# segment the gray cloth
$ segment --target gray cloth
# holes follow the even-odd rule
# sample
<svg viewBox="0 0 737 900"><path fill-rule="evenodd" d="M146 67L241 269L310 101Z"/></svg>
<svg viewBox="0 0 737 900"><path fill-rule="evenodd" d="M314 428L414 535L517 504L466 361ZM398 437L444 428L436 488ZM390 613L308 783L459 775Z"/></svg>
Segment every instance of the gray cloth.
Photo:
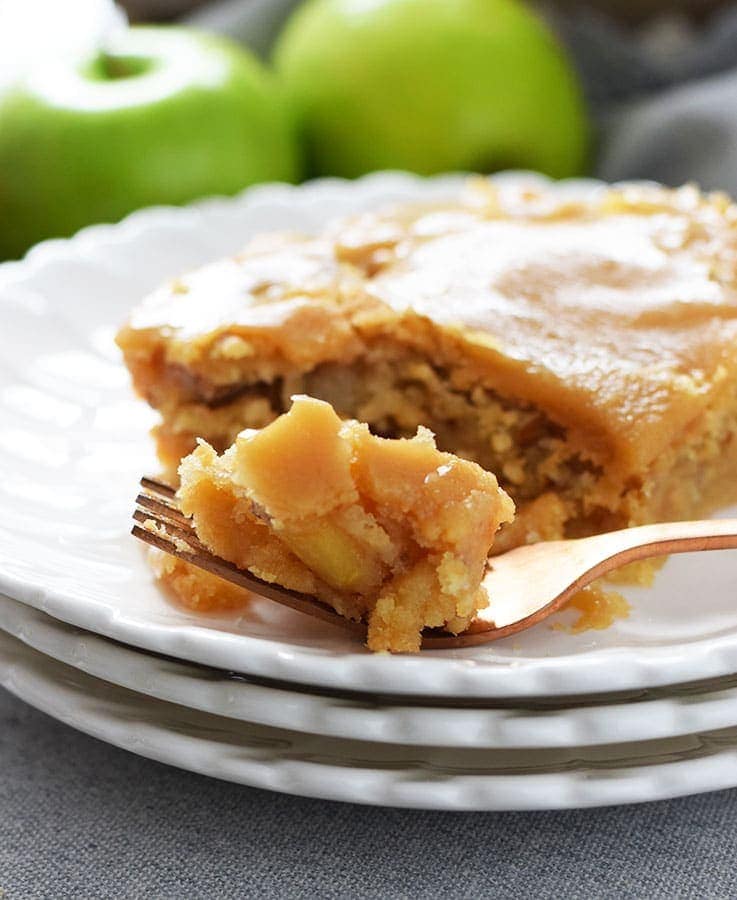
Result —
<svg viewBox="0 0 737 900"><path fill-rule="evenodd" d="M700 28L674 16L654 22L636 32L625 33L601 17L583 14L567 18L552 15L551 20L576 61L598 128L594 174L608 181L648 178L674 187L692 181L706 190L722 189L737 197L737 6L731 4Z"/></svg>
<svg viewBox="0 0 737 900"><path fill-rule="evenodd" d="M694 181L706 190L722 189L737 197L737 70L668 90L657 98L634 101L612 114L604 123L605 138L600 149L597 174L606 180L615 181L628 178L650 178L673 186Z"/></svg>
<svg viewBox="0 0 737 900"><path fill-rule="evenodd" d="M729 6L699 29L676 17L665 18L632 35L623 33L606 20L592 15L553 19L555 27L572 52L599 126L595 174L608 181L645 177L673 186L693 181L706 190L722 189L737 197L737 7Z"/></svg>
<svg viewBox="0 0 737 900"><path fill-rule="evenodd" d="M302 0L213 0L187 17L188 24L213 32L227 35L245 44L260 56L264 58L268 57L274 41L286 18Z"/></svg>
<svg viewBox="0 0 737 900"><path fill-rule="evenodd" d="M0 689L0 887L3 900L130 898L186 900L261 897L296 898L425 898L560 898L586 900L601 898L732 898L737 896L737 790L672 801L606 809L542 813L449 813L380 809L291 797L212 780L149 761L80 734L21 703Z"/></svg>
<svg viewBox="0 0 737 900"><path fill-rule="evenodd" d="M727 5L701 25L694 24L677 12L665 13L633 29L618 26L613 20L584 6L576 9L574 14L564 15L556 8L555 0L548 0L541 9L573 56L590 102L595 111L604 110L619 101L628 100L638 96L649 95L656 99L659 92L678 84L698 79L731 69L737 65L737 13L733 5Z"/></svg>

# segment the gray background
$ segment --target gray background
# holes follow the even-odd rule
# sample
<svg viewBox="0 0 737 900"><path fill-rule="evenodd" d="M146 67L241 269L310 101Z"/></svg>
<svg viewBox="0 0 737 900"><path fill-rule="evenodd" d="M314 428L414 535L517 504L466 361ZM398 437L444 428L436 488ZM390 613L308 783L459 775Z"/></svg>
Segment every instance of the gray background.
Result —
<svg viewBox="0 0 737 900"><path fill-rule="evenodd" d="M81 734L37 712L0 689L0 883L6 900L85 898L239 898L243 897L326 898L440 897L551 898L732 898L737 896L737 791L724 791L693 798L608 809L542 813L451 813L384 809L295 798L208 779L139 758Z"/></svg>

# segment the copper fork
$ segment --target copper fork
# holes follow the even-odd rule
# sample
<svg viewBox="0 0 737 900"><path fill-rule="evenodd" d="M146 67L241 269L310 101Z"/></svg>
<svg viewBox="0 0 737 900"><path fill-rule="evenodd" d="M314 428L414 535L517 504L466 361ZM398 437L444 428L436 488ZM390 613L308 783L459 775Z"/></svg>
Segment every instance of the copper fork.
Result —
<svg viewBox="0 0 737 900"><path fill-rule="evenodd" d="M489 606L481 611L465 633L454 635L438 630L427 630L423 636L423 648L460 647L485 643L514 634L536 625L557 611L578 591L599 577L632 562L648 558L686 552L737 548L737 519L710 520L664 523L631 528L580 539L540 543L519 548L492 558L484 583L491 599ZM141 540L254 593L268 598L297 611L334 624L364 638L367 630L364 624L346 619L318 599L263 580L210 553L199 541L188 518L178 509L175 492L172 488L151 478L142 478L132 533Z"/></svg>

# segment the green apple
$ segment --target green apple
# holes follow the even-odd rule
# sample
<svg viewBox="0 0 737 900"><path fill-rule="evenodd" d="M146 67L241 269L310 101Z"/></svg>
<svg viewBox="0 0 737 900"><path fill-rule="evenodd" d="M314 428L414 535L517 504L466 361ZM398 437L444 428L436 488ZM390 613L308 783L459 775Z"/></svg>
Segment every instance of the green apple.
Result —
<svg viewBox="0 0 737 900"><path fill-rule="evenodd" d="M291 18L276 48L274 58L300 120L313 173L353 177L374 169L399 168L426 174L448 170L490 171L508 167L537 169L558 178L579 173L585 165L588 133L586 114L577 80L562 50L541 20L516 0L309 0Z"/></svg>
<svg viewBox="0 0 737 900"><path fill-rule="evenodd" d="M0 258L16 256L41 238L69 235L88 223L115 221L133 209L152 204L180 204L205 195L231 194L254 182L295 179L298 174L298 153L287 105L273 75L236 43L182 28L161 27L126 28L114 33L104 51L83 62L55 61L39 66L0 93Z"/></svg>

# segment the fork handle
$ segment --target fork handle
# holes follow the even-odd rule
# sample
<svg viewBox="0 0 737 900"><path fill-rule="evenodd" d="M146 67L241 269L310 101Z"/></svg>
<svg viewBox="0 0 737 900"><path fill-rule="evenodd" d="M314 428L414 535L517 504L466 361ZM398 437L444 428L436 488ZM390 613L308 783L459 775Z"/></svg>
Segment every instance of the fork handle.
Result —
<svg viewBox="0 0 737 900"><path fill-rule="evenodd" d="M716 519L655 524L635 527L579 539L560 542L560 548L565 547L566 564L562 571L561 592L548 602L522 611L519 616L501 620L504 624L496 626L493 615L484 622L485 627L473 628L457 636L444 635L430 636L423 640L423 646L434 648L467 646L484 643L522 631L541 621L557 610L575 593L598 578L630 563L649 558L687 552L726 549L737 549L737 519ZM510 555L532 550L541 544L510 551ZM566 573L578 573L578 577L567 581Z"/></svg>
<svg viewBox="0 0 737 900"><path fill-rule="evenodd" d="M601 562L595 568L596 574L592 577L598 577L630 562L663 555L708 550L737 549L737 519L715 519L709 520L674 522L640 526L583 539L591 549L595 546L600 549Z"/></svg>

